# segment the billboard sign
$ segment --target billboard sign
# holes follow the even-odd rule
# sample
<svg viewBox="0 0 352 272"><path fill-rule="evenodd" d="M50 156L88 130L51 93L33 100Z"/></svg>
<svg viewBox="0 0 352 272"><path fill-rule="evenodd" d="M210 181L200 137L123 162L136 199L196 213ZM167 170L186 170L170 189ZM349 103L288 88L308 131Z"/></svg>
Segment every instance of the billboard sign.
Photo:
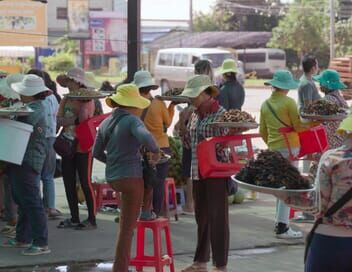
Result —
<svg viewBox="0 0 352 272"><path fill-rule="evenodd" d="M68 0L67 2L68 22L68 35L70 38L81 39L85 39L89 38L90 34L89 29L89 0Z"/></svg>
<svg viewBox="0 0 352 272"><path fill-rule="evenodd" d="M90 55L94 55L101 54L106 55L127 54L127 18L122 18L113 12L90 12L90 27L91 39L86 41L85 42L85 54Z"/></svg>
<svg viewBox="0 0 352 272"><path fill-rule="evenodd" d="M27 1L9 0L0 2L0 46L23 46L46 47L48 43L47 12L47 5L39 2Z"/></svg>

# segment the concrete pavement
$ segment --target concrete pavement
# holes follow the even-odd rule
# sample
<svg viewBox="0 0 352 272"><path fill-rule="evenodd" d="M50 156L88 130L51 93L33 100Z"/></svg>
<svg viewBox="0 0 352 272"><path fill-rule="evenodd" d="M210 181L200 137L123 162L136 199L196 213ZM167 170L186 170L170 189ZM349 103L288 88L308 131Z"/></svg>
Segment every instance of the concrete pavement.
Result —
<svg viewBox="0 0 352 272"><path fill-rule="evenodd" d="M72 264L76 263L112 261L114 254L114 246L119 225L114 223L115 214L98 213L98 229L91 231L62 230L56 228L58 220L49 220L49 236L52 253L44 256L30 257L21 256L19 249L8 249L0 248L0 271L56 271L54 270L35 270L35 266L44 267L53 267L60 264ZM246 200L243 204L230 206L230 227L231 233L229 267L235 267L241 262L242 258L238 250L274 248L273 255L278 254L277 247L297 245L303 245L303 240L280 240L275 238L273 232L275 209L275 199L266 195L260 195L256 201ZM170 224L173 247L177 267L181 268L192 260L196 239L196 224L193 216L182 214L177 222L171 217ZM63 185L61 179L57 179L56 184L58 200L57 207L67 214L68 209L64 194ZM81 219L85 219L87 213L85 209L81 209ZM99 175L100 166L96 164L94 174ZM298 227L308 230L311 225L303 224ZM151 237L148 237L148 250L152 249ZM5 237L0 237L0 243L5 241ZM265 255L259 254L265 263ZM297 264L300 260L300 256L295 262ZM72 270L76 271L92 271L90 270ZM256 256L249 251L248 255ZM263 271L271 271L263 267ZM246 271L244 270L229 270L233 271Z"/></svg>

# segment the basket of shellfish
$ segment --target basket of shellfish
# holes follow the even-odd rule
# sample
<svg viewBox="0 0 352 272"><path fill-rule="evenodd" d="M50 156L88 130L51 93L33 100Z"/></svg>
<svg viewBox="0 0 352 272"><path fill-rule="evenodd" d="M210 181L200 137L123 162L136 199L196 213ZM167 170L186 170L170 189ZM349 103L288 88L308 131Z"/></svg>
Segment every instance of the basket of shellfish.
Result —
<svg viewBox="0 0 352 272"><path fill-rule="evenodd" d="M322 99L315 101L302 109L301 116L302 118L314 121L338 121L342 120L347 117L347 113L345 109L340 108L339 106L332 102Z"/></svg>
<svg viewBox="0 0 352 272"><path fill-rule="evenodd" d="M239 132L243 132L251 129L255 129L258 128L258 124L253 116L246 112L235 109L231 109L223 114L220 118L219 118L214 122L210 124L213 126L225 128L229 128L234 129Z"/></svg>

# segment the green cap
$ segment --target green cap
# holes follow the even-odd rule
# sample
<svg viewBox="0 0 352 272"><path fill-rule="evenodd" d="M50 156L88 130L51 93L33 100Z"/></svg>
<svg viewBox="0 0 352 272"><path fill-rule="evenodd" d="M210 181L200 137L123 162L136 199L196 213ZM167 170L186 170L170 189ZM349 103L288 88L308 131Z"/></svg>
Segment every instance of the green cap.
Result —
<svg viewBox="0 0 352 272"><path fill-rule="evenodd" d="M329 69L326 70L325 69L322 73L318 75L313 77L314 80L318 81L320 85L330 90L336 90L345 89L348 87L341 81L339 73L335 70Z"/></svg>
<svg viewBox="0 0 352 272"><path fill-rule="evenodd" d="M219 70L220 74L231 73L229 72L237 73L237 69L238 70L236 61L232 59L225 59L222 64L221 68Z"/></svg>
<svg viewBox="0 0 352 272"><path fill-rule="evenodd" d="M282 69L276 71L273 76L273 79L264 83L266 85L270 85L277 88L285 90L297 89L299 86L299 81L294 79L292 74L291 72L287 70Z"/></svg>
<svg viewBox="0 0 352 272"><path fill-rule="evenodd" d="M181 95L179 96L186 96L184 97L194 98L198 97L200 94L208 88L210 88L212 92L212 96L214 97L218 95L219 91L217 87L213 85L209 76L205 75L195 75L188 80L184 89Z"/></svg>

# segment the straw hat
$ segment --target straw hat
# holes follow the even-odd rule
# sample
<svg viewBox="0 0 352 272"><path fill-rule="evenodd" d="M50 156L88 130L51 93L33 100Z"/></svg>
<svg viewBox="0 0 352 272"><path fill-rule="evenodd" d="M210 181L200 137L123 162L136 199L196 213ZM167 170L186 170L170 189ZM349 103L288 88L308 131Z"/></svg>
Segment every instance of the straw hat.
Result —
<svg viewBox="0 0 352 272"><path fill-rule="evenodd" d="M86 72L82 69L77 67L69 70L66 74L60 75L57 77L57 81L61 86L65 87L66 83L64 82L69 79L70 79L82 84L83 85L88 88L96 89L100 87L101 84L97 81L95 80L94 75L94 74L90 72Z"/></svg>
<svg viewBox="0 0 352 272"><path fill-rule="evenodd" d="M11 84L21 82L23 79L24 75L22 74L13 74L9 75L5 78L1 78L0 81L0 95L8 99L12 99L17 100L15 99L20 99L20 96L11 88Z"/></svg>
<svg viewBox="0 0 352 272"><path fill-rule="evenodd" d="M233 73L237 73L238 69L236 61L232 59L225 59L222 64L221 69L220 67L219 72L220 74Z"/></svg>
<svg viewBox="0 0 352 272"><path fill-rule="evenodd" d="M342 82L341 82L339 73L336 70L328 69L326 70L325 70L320 74L316 76L313 77L314 80L318 81L320 85L330 90L336 90L345 89L348 87Z"/></svg>
<svg viewBox="0 0 352 272"><path fill-rule="evenodd" d="M351 135L352 131L352 115L348 115L340 124L337 130L337 133L342 134L345 132L346 133L350 133Z"/></svg>
<svg viewBox="0 0 352 272"><path fill-rule="evenodd" d="M44 82L43 79L36 75L30 74L24 76L22 81L17 83L12 83L11 86L15 91L21 95L26 96L33 96L42 92L49 91L48 87L46 87Z"/></svg>
<svg viewBox="0 0 352 272"><path fill-rule="evenodd" d="M151 87L152 90L158 89L159 87L159 86L155 84L155 82L150 73L151 72L140 70L142 71L137 71L134 75L134 79L132 83L136 85L138 88Z"/></svg>
<svg viewBox="0 0 352 272"><path fill-rule="evenodd" d="M115 94L112 96L105 99L106 103L109 107L113 108L112 101L122 106L131 107L142 109L146 108L150 105L150 101L147 99L141 96L137 87L135 84L123 84L118 87Z"/></svg>
<svg viewBox="0 0 352 272"><path fill-rule="evenodd" d="M278 70L274 73L273 78L273 79L264 83L266 85L270 85L277 88L285 90L297 89L299 86L299 81L294 79L292 74L290 71L281 69L283 70Z"/></svg>
<svg viewBox="0 0 352 272"><path fill-rule="evenodd" d="M191 98L195 98L197 97L204 91L208 88L210 88L212 92L211 96L216 97L219 93L219 91L217 87L213 85L209 76L205 75L196 75L192 77L187 81L185 88L180 96L183 96Z"/></svg>

